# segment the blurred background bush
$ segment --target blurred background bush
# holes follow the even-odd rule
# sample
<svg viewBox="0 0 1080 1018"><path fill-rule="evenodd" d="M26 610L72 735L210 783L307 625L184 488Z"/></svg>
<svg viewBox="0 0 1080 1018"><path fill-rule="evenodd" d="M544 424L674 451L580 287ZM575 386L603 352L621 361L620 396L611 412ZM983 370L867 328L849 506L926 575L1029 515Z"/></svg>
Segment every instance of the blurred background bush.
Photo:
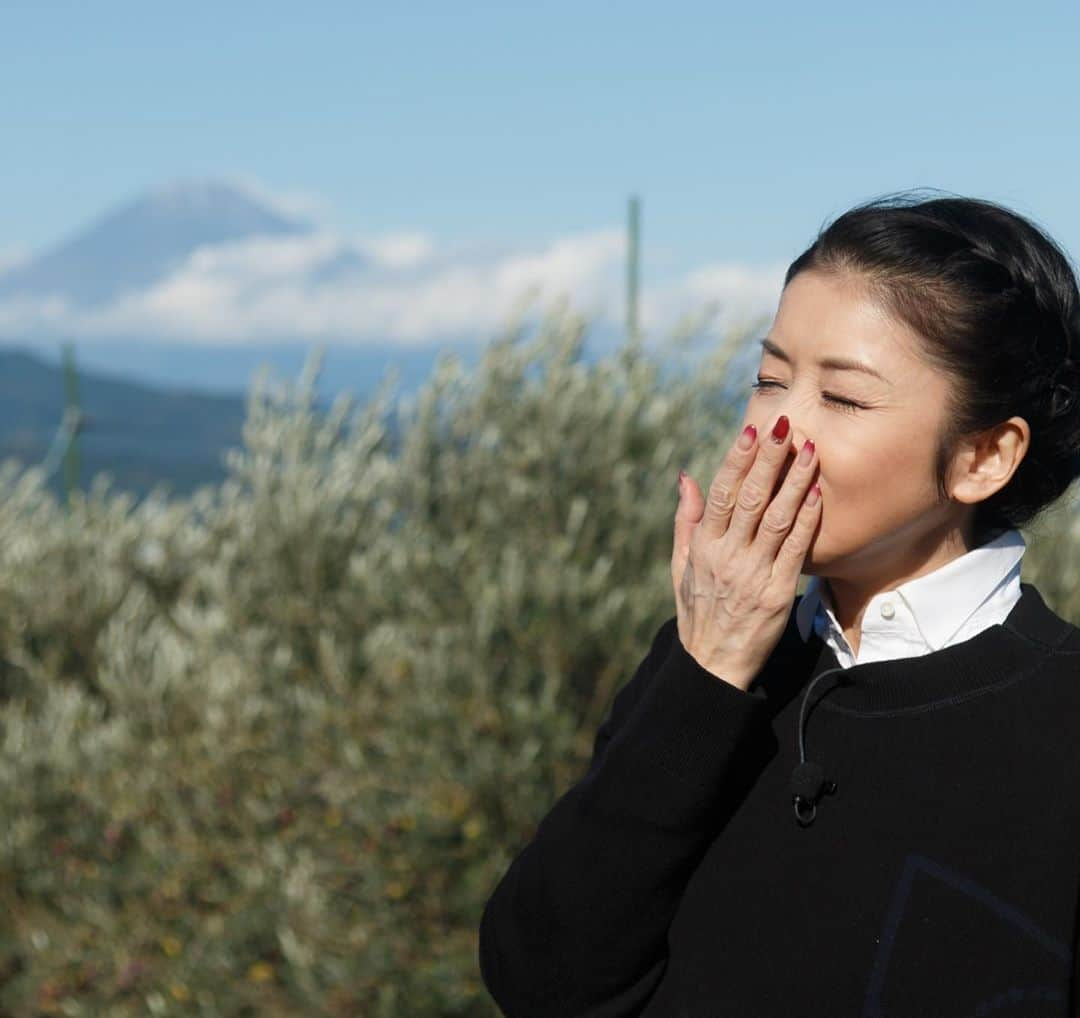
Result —
<svg viewBox="0 0 1080 1018"><path fill-rule="evenodd" d="M477 969L477 930L484 901L553 802L584 771L596 728L674 606L669 582L676 471L684 466L707 488L743 411L731 398L731 363L744 338L734 333L683 377L660 370L687 350L677 342L655 354L632 342L591 366L579 357L587 323L564 306L531 335L514 329L489 347L473 372L447 357L401 417L395 442L384 427L389 385L362 408L340 398L326 417L312 410L318 356L294 385L254 385L241 447L229 453L227 481L183 499L152 497L137 505L102 476L65 506L44 489L40 471L6 463L0 487L0 1014L126 1015L145 1014L437 1016L497 1015ZM1076 504L1064 501L1029 531L1024 575L1061 615L1080 622Z"/></svg>

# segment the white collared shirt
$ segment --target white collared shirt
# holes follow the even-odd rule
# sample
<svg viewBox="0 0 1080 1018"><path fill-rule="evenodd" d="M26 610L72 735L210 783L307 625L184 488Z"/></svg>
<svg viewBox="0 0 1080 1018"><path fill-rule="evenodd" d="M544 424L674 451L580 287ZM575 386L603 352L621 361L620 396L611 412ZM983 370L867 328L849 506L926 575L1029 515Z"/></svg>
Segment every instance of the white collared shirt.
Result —
<svg viewBox="0 0 1080 1018"><path fill-rule="evenodd" d="M818 576L811 577L795 617L802 640L807 641L812 628L833 651L839 664L846 668L858 664L927 654L963 641L1004 620L1020 598L1020 568L1027 543L1017 529L1007 529L989 541L925 575L873 596L867 604L862 620L857 660L836 618L828 585Z"/></svg>

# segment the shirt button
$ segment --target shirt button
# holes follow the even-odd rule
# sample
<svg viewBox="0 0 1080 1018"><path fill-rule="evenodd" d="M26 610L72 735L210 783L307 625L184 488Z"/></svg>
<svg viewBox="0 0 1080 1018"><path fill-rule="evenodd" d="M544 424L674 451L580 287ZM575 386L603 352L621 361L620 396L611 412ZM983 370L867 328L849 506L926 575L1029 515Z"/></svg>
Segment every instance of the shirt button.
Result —
<svg viewBox="0 0 1080 1018"><path fill-rule="evenodd" d="M883 618L888 619L894 618L895 610L893 604L890 602L884 602L880 607L880 613Z"/></svg>

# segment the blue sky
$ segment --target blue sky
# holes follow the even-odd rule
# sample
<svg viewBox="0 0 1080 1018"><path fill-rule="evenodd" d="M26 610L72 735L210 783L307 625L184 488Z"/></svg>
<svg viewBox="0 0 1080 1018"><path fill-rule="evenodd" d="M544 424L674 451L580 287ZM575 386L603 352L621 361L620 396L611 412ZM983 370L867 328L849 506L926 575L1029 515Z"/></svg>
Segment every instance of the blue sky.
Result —
<svg viewBox="0 0 1080 1018"><path fill-rule="evenodd" d="M792 260L823 222L864 197L924 185L999 200L1039 221L1076 257L1080 254L1080 3L865 4L571 3L461 3L287 4L5 3L0 18L0 83L5 199L0 205L0 256L38 252L114 204L178 178L225 175L250 180L343 238L422 235L442 251L545 247L564 237L622 228L628 194L642 196L645 283L712 265L774 266Z"/></svg>

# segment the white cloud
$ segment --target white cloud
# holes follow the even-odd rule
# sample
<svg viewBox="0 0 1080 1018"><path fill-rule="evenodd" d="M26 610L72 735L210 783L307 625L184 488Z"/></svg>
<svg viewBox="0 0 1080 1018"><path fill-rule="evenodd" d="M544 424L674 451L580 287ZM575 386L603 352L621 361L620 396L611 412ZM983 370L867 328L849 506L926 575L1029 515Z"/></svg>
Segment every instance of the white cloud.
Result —
<svg viewBox="0 0 1080 1018"><path fill-rule="evenodd" d="M662 330L685 314L712 309L714 313L713 327L717 329L737 327L761 316L769 316L775 313L782 288L786 264L780 263L757 267L734 262L719 262L700 267L666 285L645 289L642 299L642 324L648 330Z"/></svg>
<svg viewBox="0 0 1080 1018"><path fill-rule="evenodd" d="M172 278L187 276L218 278L231 278L268 283L272 281L300 279L329 265L336 259L348 255L349 249L343 241L328 232L296 235L255 237L241 241L198 248L189 257L187 262Z"/></svg>
<svg viewBox="0 0 1080 1018"><path fill-rule="evenodd" d="M414 268L430 260L435 251L434 243L428 236L417 232L400 232L360 241L358 245L363 254L378 265L392 269Z"/></svg>
<svg viewBox="0 0 1080 1018"><path fill-rule="evenodd" d="M100 308L75 307L58 298L0 301L0 330L8 334L124 337L218 343L328 340L359 345L368 342L395 342L405 347L453 338L473 338L479 343L502 329L528 299L537 310L564 298L585 315L621 325L624 317L625 237L620 229L610 229L565 236L536 248L495 255L445 254L423 233L405 232L348 242L329 232L283 237L265 237L197 249L181 267L149 289L127 294ZM662 334L687 313L717 302L721 321L775 310L783 272L781 265L757 268L721 263L700 268L678 279L643 282L641 317L645 330Z"/></svg>
<svg viewBox="0 0 1080 1018"><path fill-rule="evenodd" d="M690 273L685 279L685 291L689 297L703 301L715 299L734 307L747 308L778 302L786 267L783 262L757 269L737 263L728 262L707 265Z"/></svg>

